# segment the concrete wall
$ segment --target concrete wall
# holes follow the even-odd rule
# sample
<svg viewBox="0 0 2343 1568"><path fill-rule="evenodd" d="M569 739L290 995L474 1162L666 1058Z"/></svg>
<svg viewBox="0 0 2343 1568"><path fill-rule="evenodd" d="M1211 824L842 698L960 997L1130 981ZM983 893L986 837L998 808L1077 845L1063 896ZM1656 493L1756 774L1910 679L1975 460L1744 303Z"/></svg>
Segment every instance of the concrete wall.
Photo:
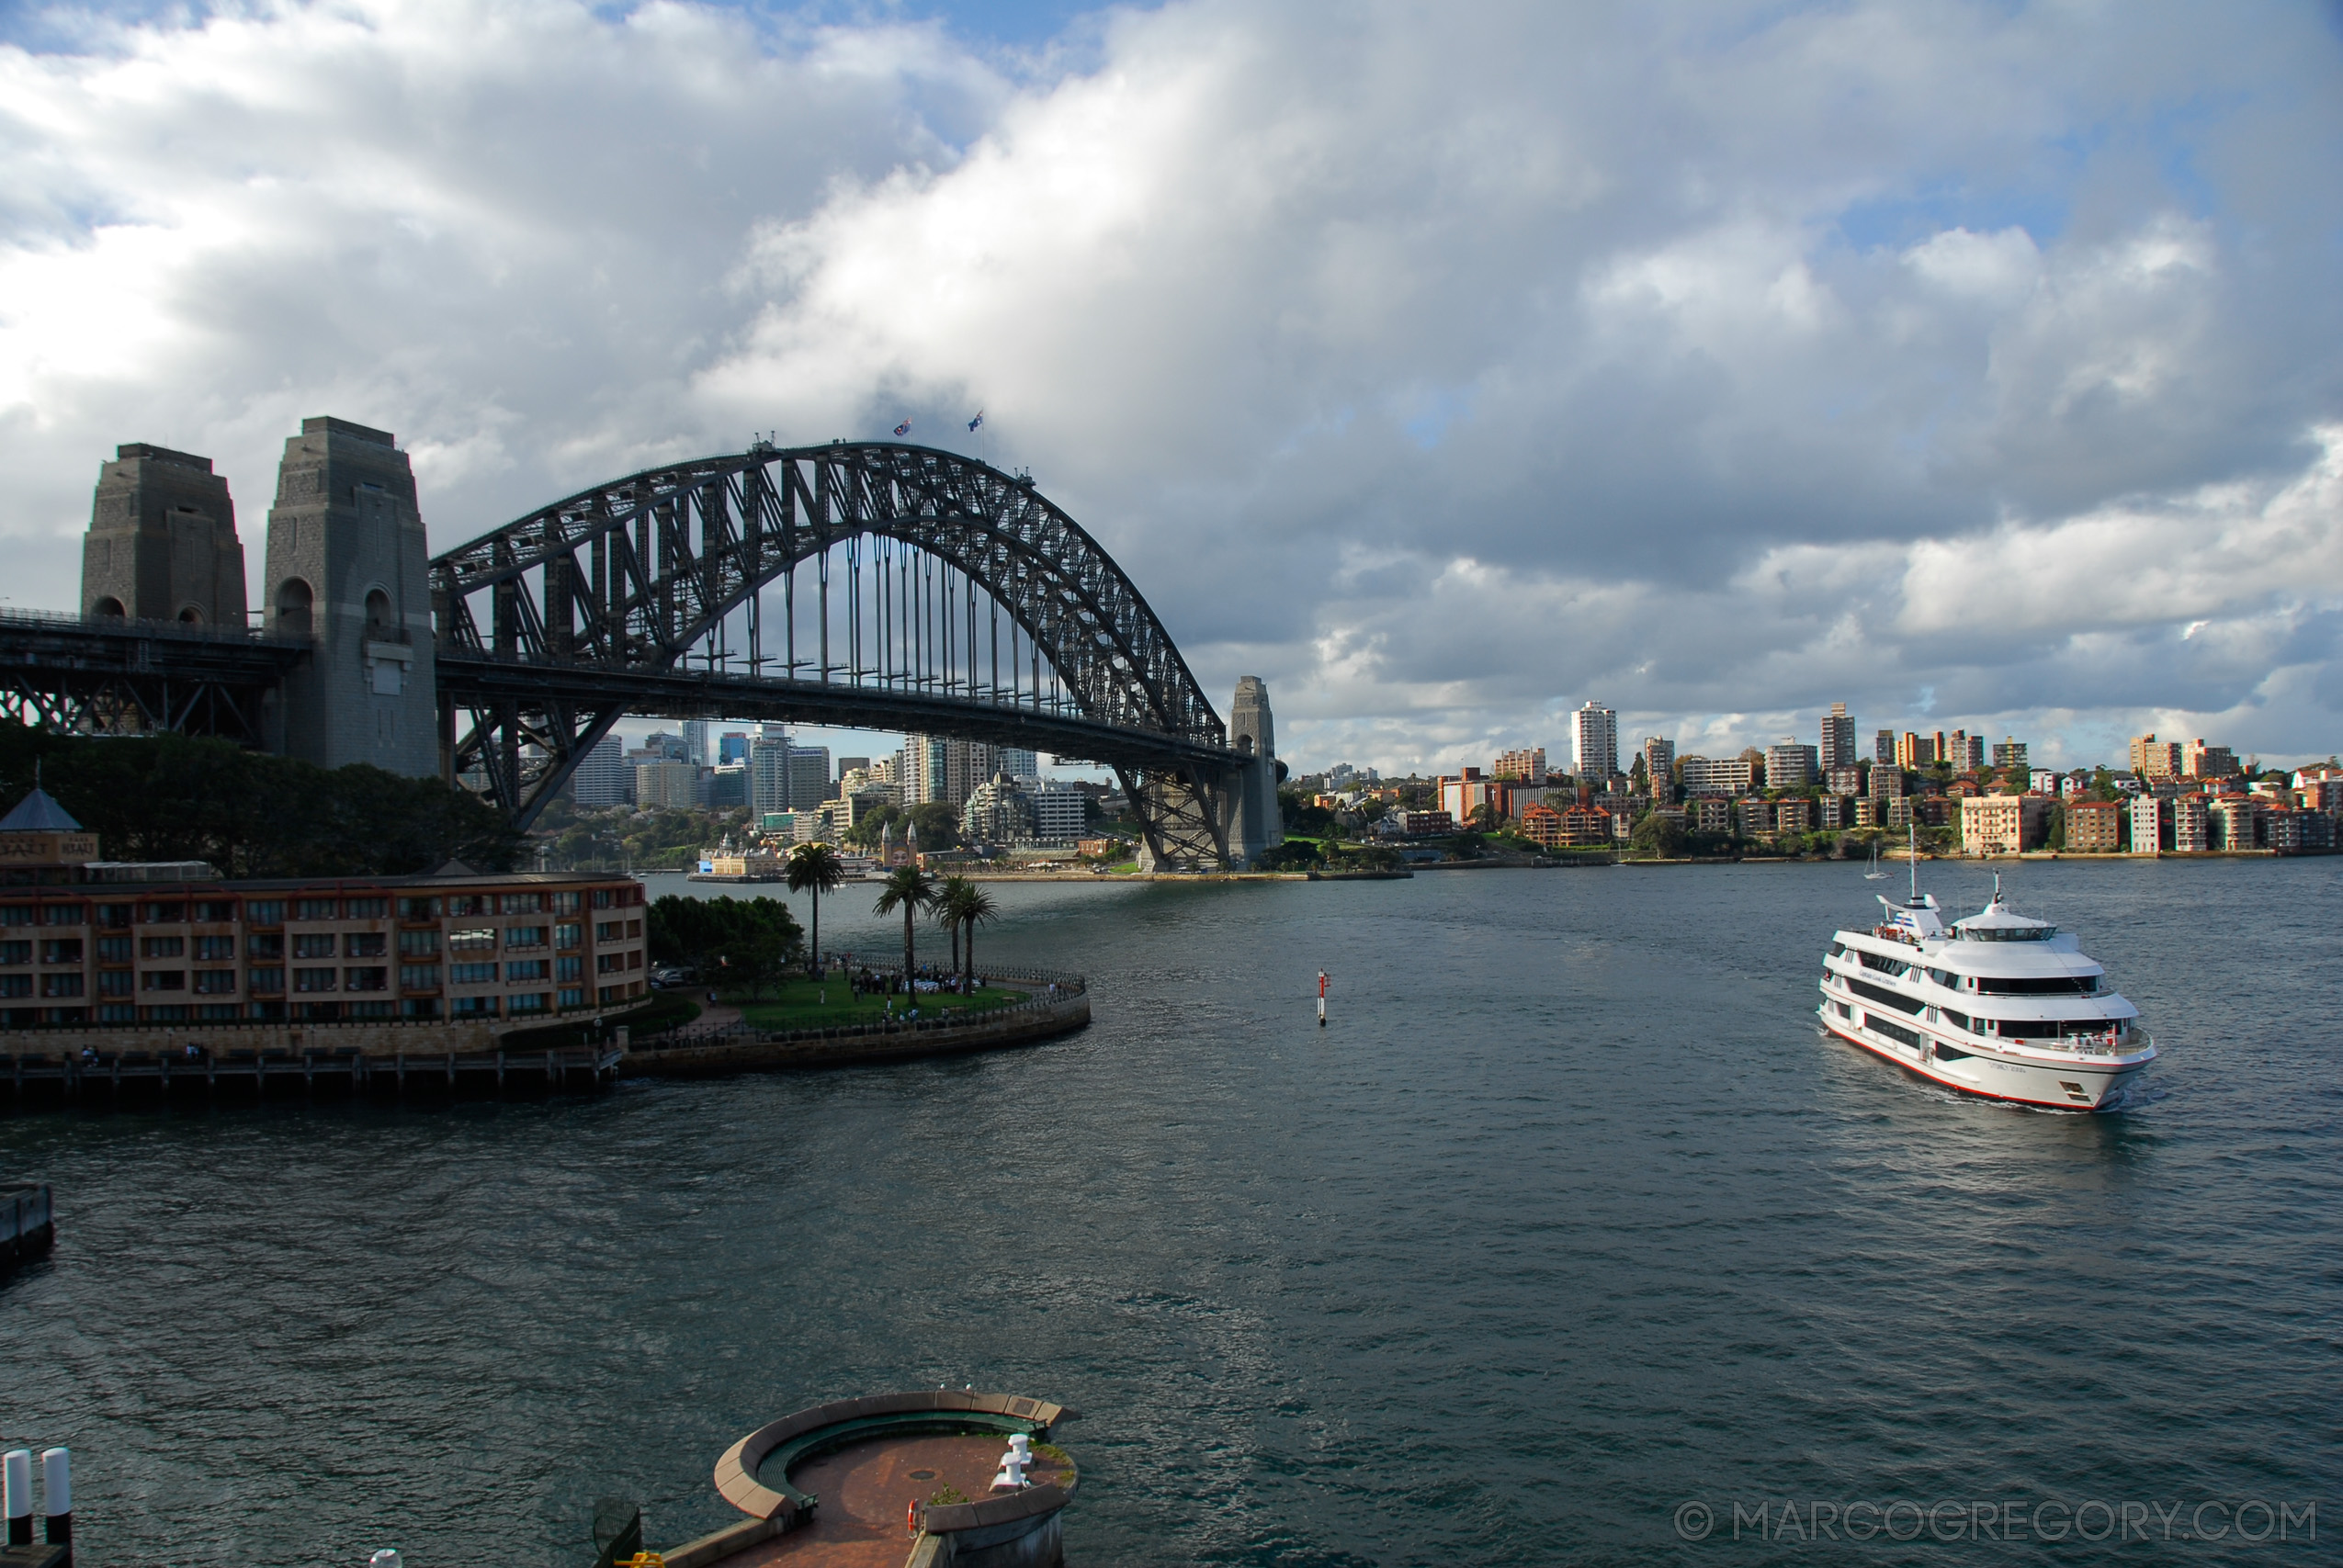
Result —
<svg viewBox="0 0 2343 1568"><path fill-rule="evenodd" d="M980 1021L965 1024L942 1020L934 1027L798 1032L764 1040L749 1035L718 1038L703 1043L658 1050L655 1040L629 1051L621 1066L622 1076L695 1077L856 1064L1004 1048L1055 1037L1086 1026L1090 1020L1089 998L1083 993L1022 1004L983 1015Z"/></svg>
<svg viewBox="0 0 2343 1568"><path fill-rule="evenodd" d="M285 733L289 752L327 768L365 761L410 777L437 774L439 767L432 611L427 581L428 548L409 460L390 434L333 417L304 419L302 433L287 442L267 534L265 606L270 630L314 639L314 658L289 678L285 690Z"/></svg>
<svg viewBox="0 0 2343 1568"><path fill-rule="evenodd" d="M117 459L102 465L85 546L81 610L86 615L120 614L135 619L186 620L243 630L247 608L244 560L226 479L213 472L210 459L141 443L119 446Z"/></svg>

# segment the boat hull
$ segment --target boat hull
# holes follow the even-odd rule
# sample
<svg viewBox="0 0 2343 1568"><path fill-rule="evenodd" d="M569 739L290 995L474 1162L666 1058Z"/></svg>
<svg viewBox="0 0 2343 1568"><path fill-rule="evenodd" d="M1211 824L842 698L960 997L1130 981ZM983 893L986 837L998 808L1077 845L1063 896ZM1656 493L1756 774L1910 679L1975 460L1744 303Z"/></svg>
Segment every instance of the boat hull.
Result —
<svg viewBox="0 0 2343 1568"><path fill-rule="evenodd" d="M1941 1059L1932 1040L1915 1046L1880 1035L1852 1019L1837 1016L1831 994L1827 990L1817 1017L1828 1032L1925 1080L1975 1098L2039 1108L2093 1112L2118 1109L2147 1068L2150 1059L2112 1057L2099 1062L2019 1063L1972 1052L1951 1061Z"/></svg>

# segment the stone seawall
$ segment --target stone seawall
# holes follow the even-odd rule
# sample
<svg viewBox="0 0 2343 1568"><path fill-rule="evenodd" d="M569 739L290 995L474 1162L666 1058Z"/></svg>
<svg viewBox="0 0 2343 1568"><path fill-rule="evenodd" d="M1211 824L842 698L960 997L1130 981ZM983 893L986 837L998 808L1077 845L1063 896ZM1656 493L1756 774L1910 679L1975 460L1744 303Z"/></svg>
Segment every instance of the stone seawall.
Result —
<svg viewBox="0 0 2343 1568"><path fill-rule="evenodd" d="M621 1061L620 1076L685 1077L855 1065L1001 1049L1033 1043L1080 1030L1090 1022L1090 1000L1086 991L989 1010L966 1022L951 1017L908 1025L870 1025L828 1030L766 1033L750 1030L663 1048L655 1038L634 1044Z"/></svg>

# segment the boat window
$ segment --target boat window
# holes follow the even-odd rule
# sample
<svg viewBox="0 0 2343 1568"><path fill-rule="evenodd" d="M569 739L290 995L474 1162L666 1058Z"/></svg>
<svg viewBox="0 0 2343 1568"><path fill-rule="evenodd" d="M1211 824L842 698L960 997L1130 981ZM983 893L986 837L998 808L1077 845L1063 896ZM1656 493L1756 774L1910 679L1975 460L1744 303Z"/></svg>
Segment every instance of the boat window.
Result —
<svg viewBox="0 0 2343 1568"><path fill-rule="evenodd" d="M2046 941L2056 934L2057 929L2054 926L2018 928L1975 928L1965 925L1956 927L1964 940L1981 942L2036 942Z"/></svg>
<svg viewBox="0 0 2343 1568"><path fill-rule="evenodd" d="M1918 1032L1905 1028L1876 1017L1867 1015L1865 1021L1867 1026L1879 1032L1915 1047L1923 1045L1923 1038Z"/></svg>
<svg viewBox="0 0 2343 1568"><path fill-rule="evenodd" d="M1972 1030L1972 1021L1969 1015L1953 1010L1940 1008L1939 1012L1942 1019L1964 1030Z"/></svg>
<svg viewBox="0 0 2343 1568"><path fill-rule="evenodd" d="M1959 977L1949 971L1930 967L1926 970L1928 977L1946 988L1959 989Z"/></svg>
<svg viewBox="0 0 2343 1568"><path fill-rule="evenodd" d="M1913 1014L1919 1013L1927 1005L1919 999L1906 997L1860 980L1849 979L1844 982L1851 990L1871 1000Z"/></svg>
<svg viewBox="0 0 2343 1568"><path fill-rule="evenodd" d="M1842 942L1833 941L1830 945L1828 951L1828 955L1834 957L1842 955L1847 949Z"/></svg>
<svg viewBox="0 0 2343 1568"><path fill-rule="evenodd" d="M1859 954L1863 966L1893 976L1902 976L1908 972L1910 965L1902 960L1865 951Z"/></svg>
<svg viewBox="0 0 2343 1568"><path fill-rule="evenodd" d="M1986 995L2016 996L2026 995L2088 996L2097 994L2098 985L2096 976L2009 977L1979 976L1976 980L1976 990Z"/></svg>

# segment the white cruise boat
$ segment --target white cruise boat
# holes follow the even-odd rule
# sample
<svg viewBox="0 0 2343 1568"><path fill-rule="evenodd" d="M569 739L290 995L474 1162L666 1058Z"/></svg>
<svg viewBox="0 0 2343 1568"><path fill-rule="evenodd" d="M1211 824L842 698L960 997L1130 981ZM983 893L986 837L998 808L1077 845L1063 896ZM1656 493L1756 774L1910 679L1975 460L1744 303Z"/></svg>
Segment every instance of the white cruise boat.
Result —
<svg viewBox="0 0 2343 1568"><path fill-rule="evenodd" d="M2084 1111L2111 1110L2144 1073L2156 1054L2134 1006L2109 986L2102 966L2079 952L2075 936L2006 908L1997 875L1993 899L1981 913L1945 926L1933 897L1919 893L1915 860L1911 897L1900 905L1880 897L1886 918L1873 929L1838 931L1824 962L1819 1017L1829 1032L1937 1084L1970 1094L2023 1104Z"/></svg>

